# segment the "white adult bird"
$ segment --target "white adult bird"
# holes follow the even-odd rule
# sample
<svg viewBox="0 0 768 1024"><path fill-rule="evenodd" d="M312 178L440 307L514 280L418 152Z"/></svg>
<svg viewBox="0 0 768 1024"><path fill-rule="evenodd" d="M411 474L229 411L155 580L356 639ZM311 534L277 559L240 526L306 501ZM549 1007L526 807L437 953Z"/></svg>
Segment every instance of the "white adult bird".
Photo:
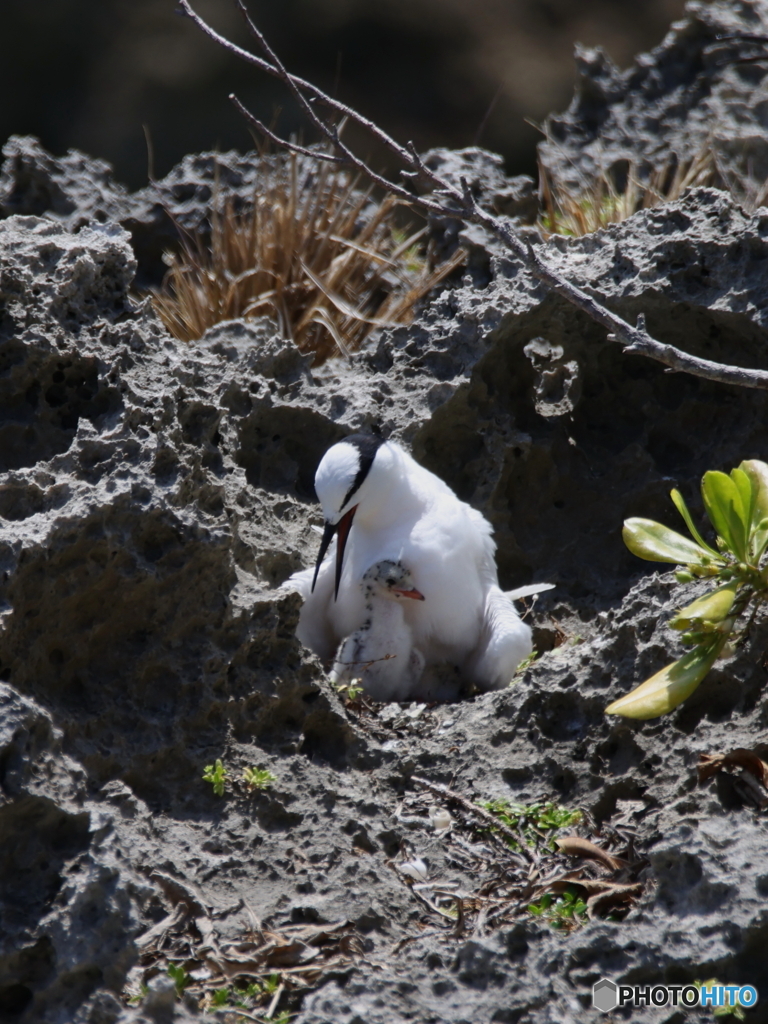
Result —
<svg viewBox="0 0 768 1024"><path fill-rule="evenodd" d="M366 608L366 619L362 626L342 642L330 675L331 682L347 684L358 678L365 692L373 699L387 702L405 699L414 691L421 677L424 666L424 657L413 645L413 636L404 614L404 606L412 600L423 601L425 597L415 588L410 571L400 562L381 560L366 571L360 584Z"/></svg>
<svg viewBox="0 0 768 1024"><path fill-rule="evenodd" d="M371 566L385 559L406 564L425 601L409 601L403 612L413 635L414 646L424 655L426 665L452 664L482 691L507 686L519 664L532 651L531 632L498 585L491 526L481 514L460 500L442 480L418 464L404 449L394 442L367 435L352 435L328 449L316 472L315 485L325 518L325 528L315 570L305 570L292 576L290 583L305 597L296 636L324 660L331 661L340 642L360 628L367 615L359 581Z"/></svg>

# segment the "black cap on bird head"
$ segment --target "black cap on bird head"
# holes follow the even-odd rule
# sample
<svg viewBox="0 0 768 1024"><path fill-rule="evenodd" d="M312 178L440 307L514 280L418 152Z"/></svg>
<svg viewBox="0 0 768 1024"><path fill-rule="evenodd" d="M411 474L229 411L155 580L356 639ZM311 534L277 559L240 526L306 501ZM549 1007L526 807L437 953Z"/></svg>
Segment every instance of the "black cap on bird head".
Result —
<svg viewBox="0 0 768 1024"><path fill-rule="evenodd" d="M343 565L344 551L357 507L355 497L369 473L379 449L386 441L376 435L354 434L332 446L325 454L318 467L315 478L315 488L323 509L325 526L312 585L314 589L320 567L333 537L337 536L335 583L334 595L337 599Z"/></svg>

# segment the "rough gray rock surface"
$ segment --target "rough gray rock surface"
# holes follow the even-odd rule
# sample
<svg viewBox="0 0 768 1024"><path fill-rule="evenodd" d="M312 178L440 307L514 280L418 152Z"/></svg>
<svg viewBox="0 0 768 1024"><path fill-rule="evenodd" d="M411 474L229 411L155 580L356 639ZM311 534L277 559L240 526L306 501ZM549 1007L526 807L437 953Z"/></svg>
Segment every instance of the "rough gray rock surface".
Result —
<svg viewBox="0 0 768 1024"><path fill-rule="evenodd" d="M9 686L0 683L0 759L2 782L0 801L0 912L2 923L0 938L0 1010L5 1020L42 1020L67 1024L95 988L119 990L137 952L133 941L140 928L139 905L146 900L149 888L132 869L115 820L118 815L101 801L90 800L88 776L81 766L63 751L61 732L47 711Z"/></svg>
<svg viewBox="0 0 768 1024"><path fill-rule="evenodd" d="M540 160L560 179L577 186L585 179L605 171L623 182L631 165L638 175L692 158L708 145L717 153L719 174L727 183L742 182L742 189L754 198L768 177L768 43L744 37L768 37L768 4L763 0L722 0L716 4L693 0L686 5L686 17L673 25L665 40L650 53L639 55L628 70L619 70L601 48L576 48L578 79L573 101L565 113L548 117L545 127L547 138L539 147Z"/></svg>
<svg viewBox="0 0 768 1024"><path fill-rule="evenodd" d="M71 232L47 219L12 216L0 223L3 386L0 420L3 603L0 659L10 708L30 709L62 749L48 760L58 774L76 773L85 808L74 814L55 778L36 783L47 805L36 817L15 767L3 777L8 849L15 849L33 817L41 850L60 820L68 837L46 870L64 876L90 856L97 925L78 926L76 893L26 912L24 942L56 944L58 933L84 931L74 965L50 953L46 973L4 954L5 1002L21 1022L63 1020L50 993L82 964L79 1020L111 1020L139 930L155 924L167 903L151 874L156 869L199 885L233 937L247 926L240 898L265 922L350 920L368 945L367 961L305 997L298 1020L589 1020L589 988L599 975L653 981L716 977L761 983L756 958L765 940L764 825L724 785L695 790L697 753L735 746L764 748L765 672L751 650L719 668L680 712L660 722L630 724L605 718L603 707L671 656L665 616L678 600L667 577L649 576L623 597L645 568L621 547L620 522L630 513L673 520L667 490L675 483L691 498L703 470L763 454L767 397L670 374L605 342L598 329L541 289L502 254L488 252L488 286L461 285L436 297L415 325L389 333L369 353L315 371L264 322L221 324L194 347L169 339L147 306L128 297L135 260L126 233L99 225ZM275 594L275 588L314 555L312 475L324 448L350 431L371 428L398 438L495 523L504 586L547 578L559 586L536 620L540 645L552 647L555 621L589 639L551 651L510 690L422 713L387 733L372 731L329 690L320 666L293 638L298 599ZM655 885L624 923L598 922L566 936L524 916L514 926L462 938L417 933L423 910L388 864L405 841L434 871L458 876L427 819L404 827L396 811L413 772L450 783L470 797L554 798L610 823L620 801L636 801L636 829ZM746 216L721 192L702 190L587 239L544 245L548 257L584 286L596 285L626 317L644 309L652 329L695 352L765 366L767 219ZM216 798L199 774L214 758L271 768L279 781L261 796ZM87 821L105 815L124 860L93 848ZM146 1008L119 1010L122 1021L151 1019ZM25 745L9 713L13 750Z"/></svg>
<svg viewBox="0 0 768 1024"><path fill-rule="evenodd" d="M267 927L348 921L358 950L347 966L281 1002L300 1024L498 1021L532 1024L598 1020L589 998L594 980L685 983L708 978L757 985L761 1001L747 1019L768 1022L766 828L729 775L697 786L698 755L745 746L767 756L766 624L759 622L750 646L718 666L692 698L664 720L633 724L604 716L603 708L677 654L665 621L685 591L623 548L620 523L632 514L676 522L668 491L676 484L695 508L701 473L765 455L768 396L671 374L607 341L600 329L544 290L484 236L475 233L473 272L433 298L413 325L386 333L365 353L315 369L265 321L222 323L193 346L169 338L147 304L130 296L137 264L128 232L90 218L104 195L73 199L73 208L33 217L22 186L0 227L0 961L0 1019L17 1024L129 1024L217 1019L155 977L141 1005L126 1006L119 992L134 980L142 938L174 910L173 885L193 885L225 938L241 939L257 918ZM321 665L294 640L299 600L277 588L317 551L313 472L325 448L348 433L368 428L400 440L495 524L502 585L555 581L533 616L541 658L512 688L455 705L381 708L373 716L344 706L327 684ZM449 835L435 832L412 775L448 784L471 799L553 800L585 810L605 830L631 828L644 867L645 895L624 921L598 920L565 934L521 911L515 922L463 932L428 911L395 867L407 856L424 857L432 877L475 891L478 881ZM725 193L703 189L588 238L542 244L543 254L582 287L598 289L625 318L643 311L656 336L710 358L766 368L768 216L746 215ZM236 776L248 765L270 769L277 781L262 793L235 787L219 799L200 775L219 756ZM637 1009L631 1020L681 1022L679 1013ZM48 178L67 183L72 164L52 161Z"/></svg>
<svg viewBox="0 0 768 1024"><path fill-rule="evenodd" d="M131 194L115 181L109 164L72 149L62 159L56 159L33 137L12 136L2 148L3 162L0 171L0 218L15 215L46 216L74 231L91 222L119 222L130 232L132 245L137 261L135 287L141 289L160 284L166 268L162 260L163 250L177 248L180 229L192 235L208 230L211 204L216 198L226 196L238 207L251 202L261 169L271 165L274 158L263 158L254 152L243 154L235 152L194 154L186 157L165 177ZM306 173L314 173L314 167L305 166Z"/></svg>

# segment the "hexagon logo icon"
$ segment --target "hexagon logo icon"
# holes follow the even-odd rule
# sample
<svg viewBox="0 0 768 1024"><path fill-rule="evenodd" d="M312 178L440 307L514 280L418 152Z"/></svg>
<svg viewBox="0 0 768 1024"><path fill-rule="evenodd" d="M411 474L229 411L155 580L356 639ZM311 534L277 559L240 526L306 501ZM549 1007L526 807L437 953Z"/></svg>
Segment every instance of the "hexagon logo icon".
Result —
<svg viewBox="0 0 768 1024"><path fill-rule="evenodd" d="M601 1012L607 1012L614 1009L618 1004L618 988L616 984L608 979L602 978L593 985L593 1006Z"/></svg>

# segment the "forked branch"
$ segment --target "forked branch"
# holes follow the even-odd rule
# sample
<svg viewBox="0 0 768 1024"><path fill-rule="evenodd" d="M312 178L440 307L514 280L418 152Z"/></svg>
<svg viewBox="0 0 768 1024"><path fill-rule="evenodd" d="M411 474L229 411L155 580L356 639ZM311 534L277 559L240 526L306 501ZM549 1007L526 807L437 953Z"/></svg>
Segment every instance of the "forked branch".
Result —
<svg viewBox="0 0 768 1024"><path fill-rule="evenodd" d="M356 168L383 189L424 214L445 216L481 225L501 241L531 274L607 330L609 339L621 345L626 353L638 354L664 364L669 370L683 372L720 383L768 390L768 372L723 364L697 357L673 346L658 341L648 333L643 315L634 327L609 309L598 299L567 280L546 263L532 245L519 238L508 219L494 215L478 204L466 180L462 179L459 188L427 167L410 141L405 148L375 123L307 81L288 71L252 19L243 0L234 0L263 56L244 50L219 34L193 10L188 0L179 0L181 10L207 35L223 48L284 83L296 100L310 122L331 147L329 151L310 149L280 138L260 121L233 94L229 98L251 125L268 139L288 150L319 160L345 164ZM376 172L340 138L336 120L346 120L356 124L392 153L401 165L400 176L406 184L398 183ZM418 185L429 191L424 195L416 194L409 186ZM320 106L328 112L324 118L317 112Z"/></svg>

